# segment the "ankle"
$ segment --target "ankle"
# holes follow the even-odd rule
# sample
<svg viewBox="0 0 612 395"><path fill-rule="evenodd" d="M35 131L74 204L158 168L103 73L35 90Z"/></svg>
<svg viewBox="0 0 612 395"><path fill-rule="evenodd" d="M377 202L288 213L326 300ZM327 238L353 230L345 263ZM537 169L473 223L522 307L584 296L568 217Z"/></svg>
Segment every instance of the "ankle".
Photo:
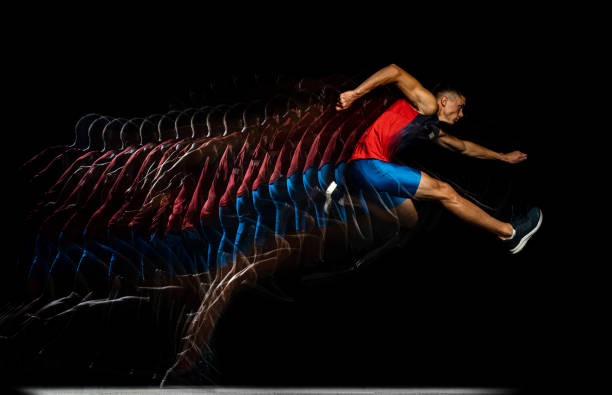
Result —
<svg viewBox="0 0 612 395"><path fill-rule="evenodd" d="M508 225L508 229L505 229L503 234L498 235L498 237L502 240L507 240L511 239L515 236L516 232L514 228L509 224Z"/></svg>

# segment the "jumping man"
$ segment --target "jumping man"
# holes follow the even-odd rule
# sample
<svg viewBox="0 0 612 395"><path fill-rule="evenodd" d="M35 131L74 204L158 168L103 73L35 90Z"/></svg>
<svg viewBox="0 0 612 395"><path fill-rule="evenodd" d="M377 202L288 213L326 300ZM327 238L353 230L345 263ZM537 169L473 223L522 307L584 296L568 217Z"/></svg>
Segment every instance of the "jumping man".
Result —
<svg viewBox="0 0 612 395"><path fill-rule="evenodd" d="M452 213L467 222L483 228L500 239L512 254L518 253L541 226L543 212L536 206L525 215L505 223L491 216L474 204L460 195L450 185L413 168L391 162L394 155L414 138L426 138L434 141L443 147L475 158L500 160L512 164L519 163L527 159L527 155L521 152L499 153L469 141L459 139L440 129L440 121L453 125L463 117L463 108L466 102L465 95L453 88L440 89L435 95L425 88L412 76L393 63L373 74L356 88L340 94L336 109L340 111L347 109L358 99L377 87L394 83L406 97L396 101L365 131L358 142L346 168L347 181L352 188L376 194L387 194L400 218L400 224L410 227L417 223L418 215L411 199L437 200Z"/></svg>

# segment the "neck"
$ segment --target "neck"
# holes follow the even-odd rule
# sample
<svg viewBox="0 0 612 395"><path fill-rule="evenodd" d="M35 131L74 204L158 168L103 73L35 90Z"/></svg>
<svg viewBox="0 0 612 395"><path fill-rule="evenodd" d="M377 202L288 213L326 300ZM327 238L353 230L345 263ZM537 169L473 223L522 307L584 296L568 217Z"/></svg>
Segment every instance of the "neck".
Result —
<svg viewBox="0 0 612 395"><path fill-rule="evenodd" d="M436 115L437 115L438 119L443 122L450 124L452 124L452 122L446 117L444 115L441 110L439 110ZM440 109L440 104L439 107Z"/></svg>

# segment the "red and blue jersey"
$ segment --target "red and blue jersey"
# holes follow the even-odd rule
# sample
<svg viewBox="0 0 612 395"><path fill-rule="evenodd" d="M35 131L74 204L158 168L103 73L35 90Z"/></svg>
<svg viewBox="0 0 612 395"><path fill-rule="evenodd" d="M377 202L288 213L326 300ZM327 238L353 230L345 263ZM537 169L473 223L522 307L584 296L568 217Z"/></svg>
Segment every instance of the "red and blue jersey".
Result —
<svg viewBox="0 0 612 395"><path fill-rule="evenodd" d="M390 163L392 157L415 139L432 139L438 136L440 131L439 121L436 115L422 115L404 99L398 99L381 115L366 130L356 143L355 148L348 162L357 159L375 159Z"/></svg>
<svg viewBox="0 0 612 395"><path fill-rule="evenodd" d="M391 157L395 151L399 132L407 125L413 121L419 114L405 99L399 99L394 103L369 126L357 142L349 161L357 159L377 159L382 161L389 162Z"/></svg>

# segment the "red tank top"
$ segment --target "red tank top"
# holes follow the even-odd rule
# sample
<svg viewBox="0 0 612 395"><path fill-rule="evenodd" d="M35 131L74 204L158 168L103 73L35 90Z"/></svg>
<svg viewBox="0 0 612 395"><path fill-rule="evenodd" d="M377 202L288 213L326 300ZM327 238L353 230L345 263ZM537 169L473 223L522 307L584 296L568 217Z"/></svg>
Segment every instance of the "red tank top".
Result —
<svg viewBox="0 0 612 395"><path fill-rule="evenodd" d="M382 114L366 130L357 142L349 161L357 159L376 159L390 163L390 158L397 140L397 134L419 114L405 99L398 99Z"/></svg>

